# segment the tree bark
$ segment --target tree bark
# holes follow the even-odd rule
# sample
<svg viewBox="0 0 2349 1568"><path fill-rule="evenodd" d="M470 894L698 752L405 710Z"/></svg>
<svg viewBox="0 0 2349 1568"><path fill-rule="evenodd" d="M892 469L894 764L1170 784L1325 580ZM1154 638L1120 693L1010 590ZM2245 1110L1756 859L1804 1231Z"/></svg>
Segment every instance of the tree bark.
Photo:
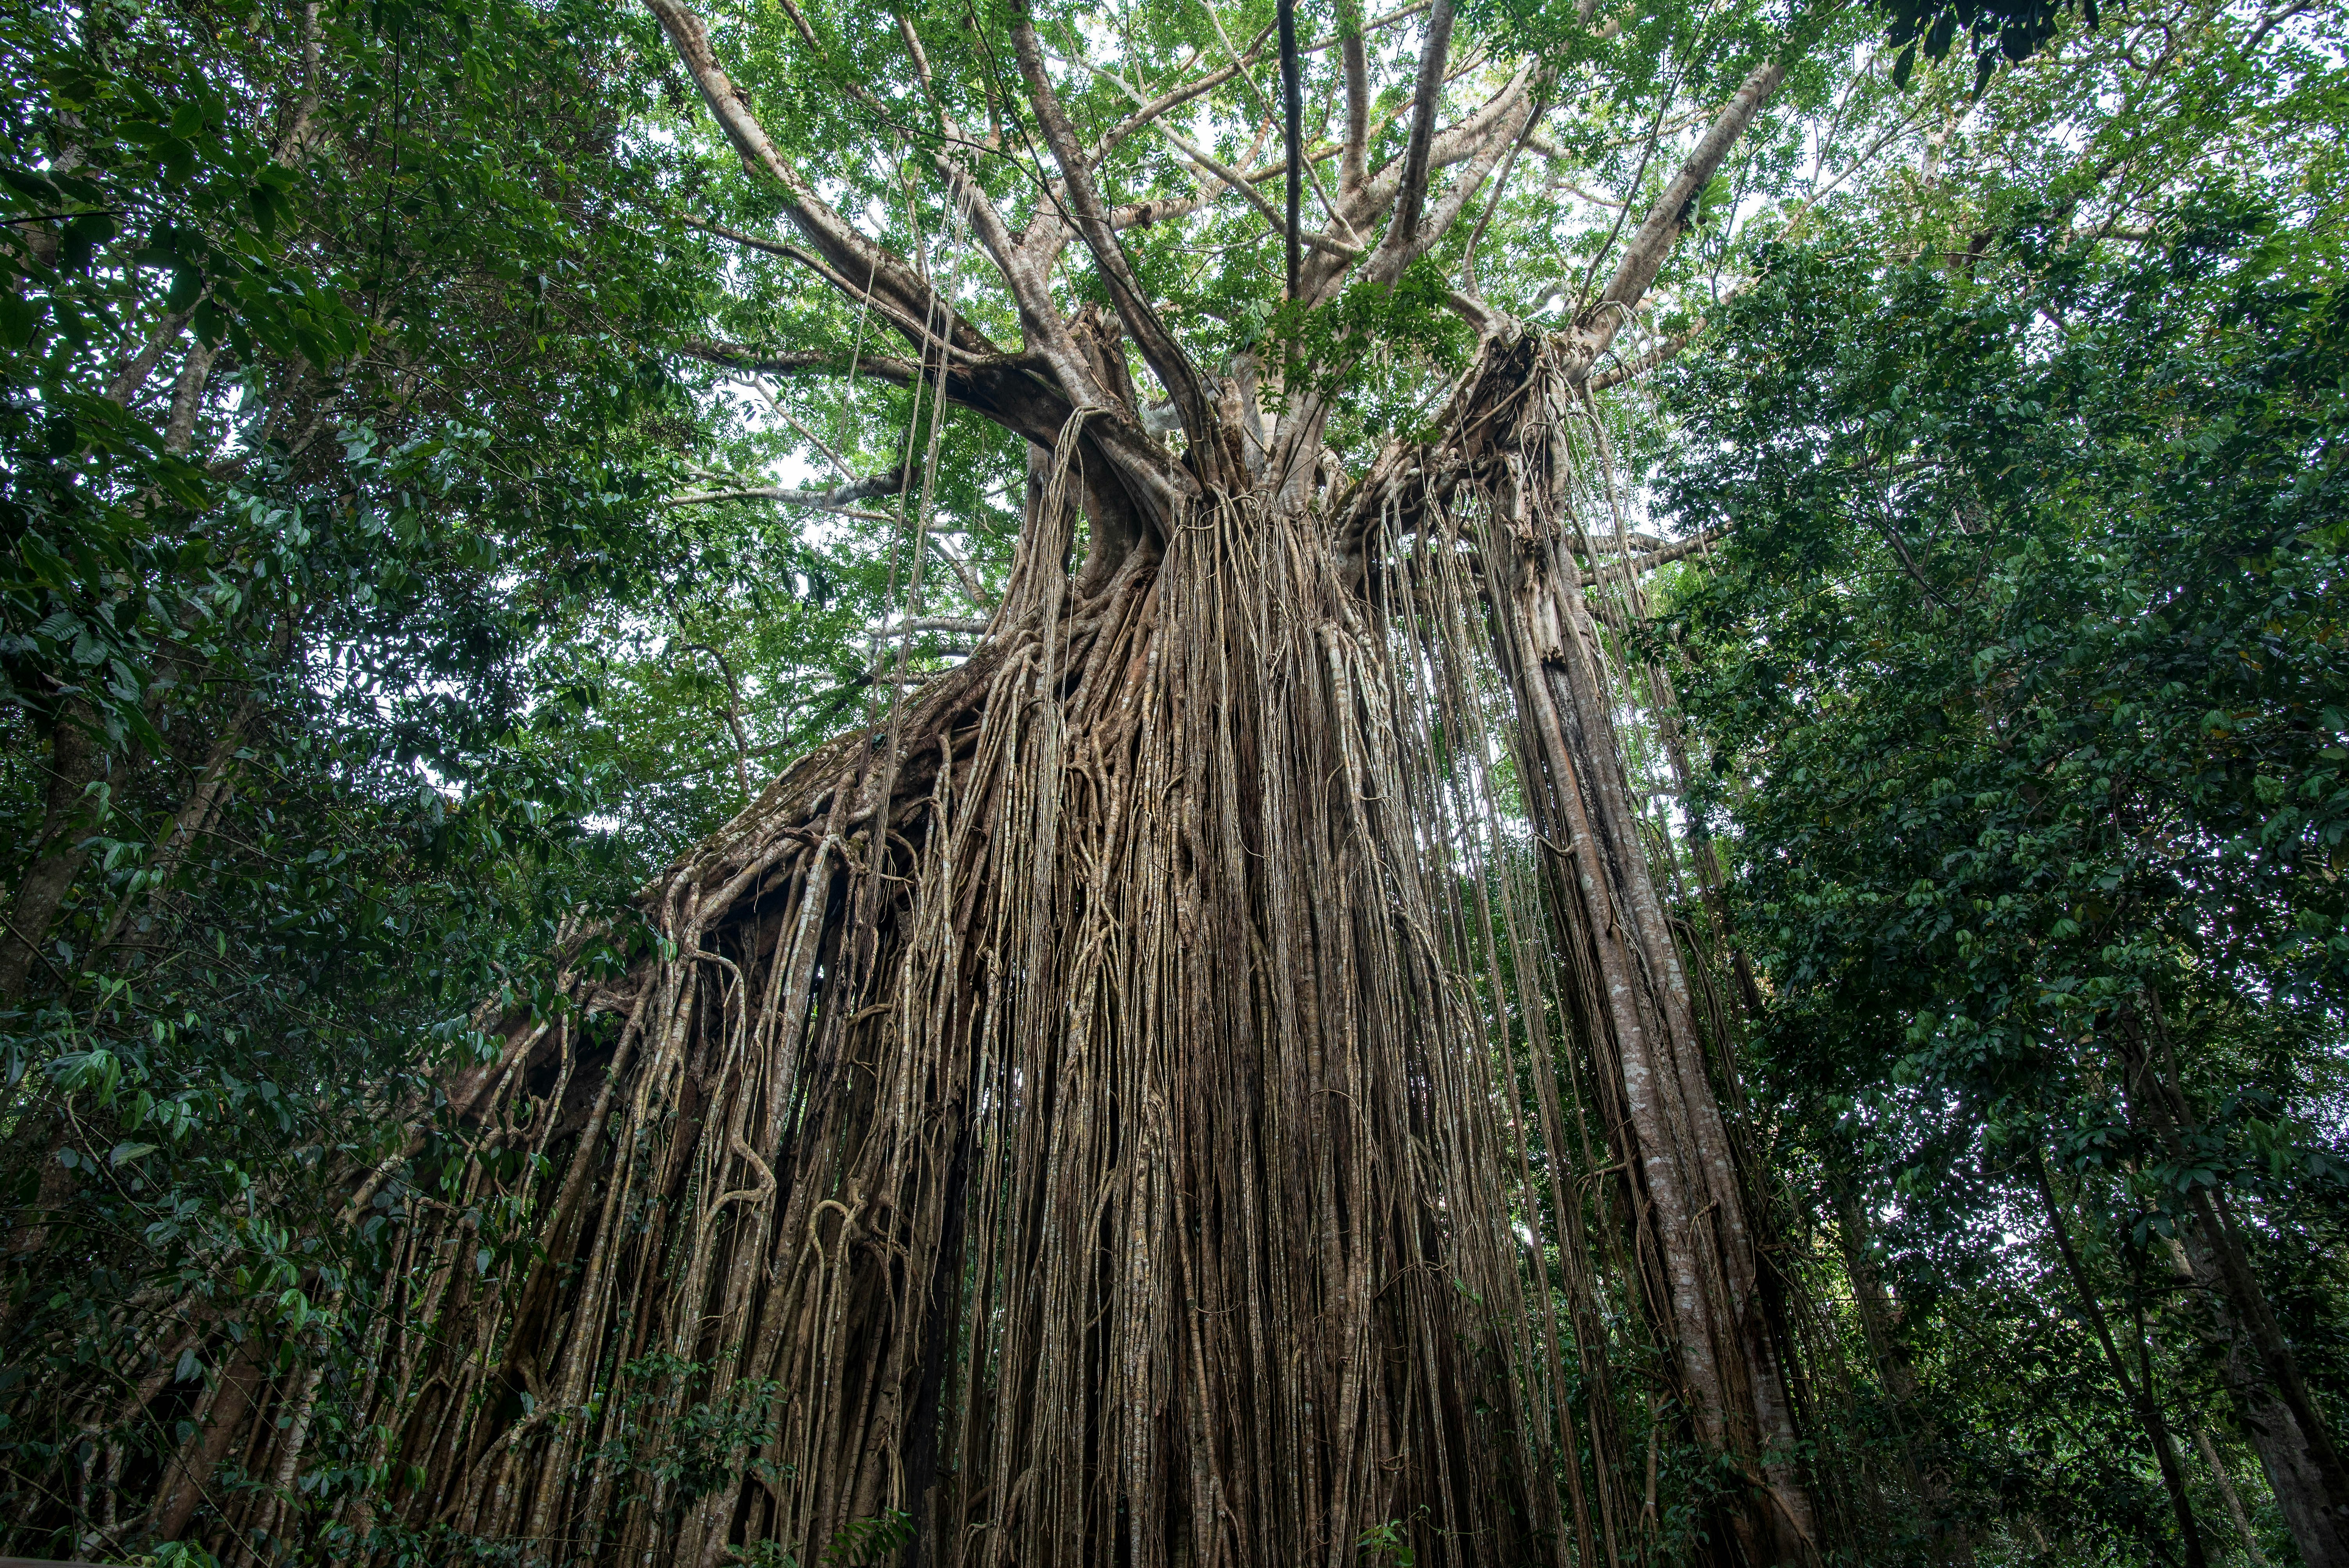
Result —
<svg viewBox="0 0 2349 1568"><path fill-rule="evenodd" d="M2206 1429L2198 1422L2193 1427L2192 1433L2198 1450L2210 1470L2246 1557L2254 1568L2268 1568L2268 1561L2261 1548L2240 1495Z"/></svg>
<svg viewBox="0 0 2349 1568"><path fill-rule="evenodd" d="M2043 1157L2033 1151L2033 1173L2059 1257L2114 1382L2136 1414L2161 1474L2183 1544L2189 1568L2203 1568L2208 1560L2172 1436L2147 1378L2141 1380L2131 1376L2119 1350L2098 1296L2078 1256Z"/></svg>
<svg viewBox="0 0 2349 1568"><path fill-rule="evenodd" d="M1975 1562L1969 1533L1950 1517L1947 1480L1932 1470L1930 1453L1920 1455L1920 1447L1935 1439L1938 1422L1918 1401L1919 1379L1899 1334L1900 1309L1888 1290L1871 1252L1871 1229L1864 1204L1849 1185L1838 1182L1833 1188L1837 1235L1865 1336L1900 1435L1900 1470L1930 1534L1936 1561L1963 1566Z"/></svg>
<svg viewBox="0 0 2349 1568"><path fill-rule="evenodd" d="M2181 1243L2206 1324L2205 1336L2217 1352L2221 1377L2232 1400L2239 1428L2258 1456L2285 1523L2309 1568L2349 1568L2349 1512L2339 1504L2319 1443L2313 1442L2291 1405L2280 1395L2267 1363L2237 1310L2237 1289L2218 1259L2210 1237L2215 1213L2181 1229Z"/></svg>
<svg viewBox="0 0 2349 1568"><path fill-rule="evenodd" d="M52 926L87 857L82 837L91 820L90 789L102 778L107 751L85 727L90 717L85 705L71 701L61 707L51 726L45 818L10 911L7 932L0 934L0 1003L13 1003L24 995L35 969L47 963L44 949Z"/></svg>
<svg viewBox="0 0 2349 1568"><path fill-rule="evenodd" d="M2248 1256L2222 1190L2196 1186L2188 1197L2189 1223L2180 1226L2179 1243L2204 1318L2204 1337L2214 1347L2244 1436L2257 1454L2302 1559L2313 1568L2349 1568L2349 1480L2327 1424L2299 1369L2298 1357L2277 1320ZM2143 1013L2132 1006L2121 1019L2122 1077L2129 1103L2173 1160L2184 1162L2197 1119L2178 1081L2158 999L2147 994Z"/></svg>
<svg viewBox="0 0 2349 1568"><path fill-rule="evenodd" d="M1651 1305L1673 1357L1682 1400L1700 1441L1738 1462L1753 1489L1732 1522L1749 1561L1809 1563L1821 1557L1816 1513L1796 1466L1794 1403L1763 1288L1754 1230L1687 982L1639 832L1622 769L1599 636L1569 542L1560 531L1568 474L1559 432L1572 418L1565 371L1544 361L1529 378L1526 447L1512 454L1506 535L1486 541L1502 664L1516 696L1526 784L1548 854L1559 921L1595 974L1594 1016L1585 1022L1611 1081L1610 1135L1638 1191L1642 1248L1655 1260Z"/></svg>

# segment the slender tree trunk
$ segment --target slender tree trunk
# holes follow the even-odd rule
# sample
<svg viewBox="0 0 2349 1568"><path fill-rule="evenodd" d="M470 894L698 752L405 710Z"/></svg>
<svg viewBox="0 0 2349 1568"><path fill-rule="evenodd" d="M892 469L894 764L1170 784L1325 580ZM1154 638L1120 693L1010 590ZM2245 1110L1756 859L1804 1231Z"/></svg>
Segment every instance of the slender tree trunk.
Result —
<svg viewBox="0 0 2349 1568"><path fill-rule="evenodd" d="M2203 1568L2208 1560L2173 1439L2152 1387L2148 1368L2143 1380L2132 1376L2120 1352L2101 1304L2073 1244L2068 1225L2052 1185L2044 1157L2033 1152L2033 1172L2059 1257L2116 1384L2135 1412L2154 1455L2168 1495L2189 1568Z"/></svg>
<svg viewBox="0 0 2349 1568"><path fill-rule="evenodd" d="M2241 1499L2215 1446L2204 1427L2199 1421L2192 1427L2192 1435L2198 1449L2210 1471L2247 1559L2256 1568L2267 1568L2267 1560L2259 1544Z"/></svg>
<svg viewBox="0 0 2349 1568"><path fill-rule="evenodd" d="M1506 521L1485 540L1485 554L1501 632L1499 655L1516 694L1528 792L1535 794L1561 920L1598 978L1593 1034L1614 1084L1613 1140L1637 1189L1646 1229L1640 1250L1655 1262L1651 1305L1673 1354L1683 1403L1702 1443L1735 1458L1754 1488L1733 1519L1743 1550L1754 1562L1809 1562L1821 1554L1816 1516L1794 1457L1798 1437L1788 1379L1763 1287L1753 1225L1682 963L1640 840L1626 786L1599 637L1568 540L1561 531L1572 465L1562 433L1574 417L1563 375L1539 362L1528 376L1528 439L1513 456Z"/></svg>
<svg viewBox="0 0 2349 1568"><path fill-rule="evenodd" d="M251 1436L245 1421L263 1379L260 1336L251 1334L233 1353L214 1387L200 1407L191 1431L171 1465L156 1501L150 1534L157 1541L176 1541L181 1536L203 1503L220 1504L227 1496L213 1487L214 1474L239 1441Z"/></svg>
<svg viewBox="0 0 2349 1568"><path fill-rule="evenodd" d="M2196 1186L2189 1199L2190 1222L2180 1227L2179 1243L2205 1319L2205 1338L2213 1346L2243 1434L2257 1454L2303 1560L2313 1568L2349 1568L2349 1473L2251 1262L2223 1190ZM2142 1013L2133 1006L2123 1016L2121 1034L2123 1079L2131 1107L2174 1160L2184 1161L2198 1121L2179 1083L2158 997L2147 993Z"/></svg>
<svg viewBox="0 0 2349 1568"><path fill-rule="evenodd" d="M52 927L87 857L82 840L91 818L90 789L102 777L107 752L84 726L89 716L84 705L70 702L63 707L51 727L44 822L9 912L6 932L0 934L0 1004L22 998L35 970L47 962L44 951Z"/></svg>
<svg viewBox="0 0 2349 1568"><path fill-rule="evenodd" d="M150 879L145 891L128 892L119 901L92 951L110 948L119 938L140 904L155 905L195 843L211 829L229 798L236 772L237 756L261 707L257 696L249 693L240 703L212 746L185 800L172 816L160 842L152 851L146 865Z"/></svg>
<svg viewBox="0 0 2349 1568"><path fill-rule="evenodd" d="M2342 1568L2349 1563L2349 1514L2337 1504L2321 1451L2290 1404L2279 1394L2268 1365L2236 1309L2236 1294L2209 1239L2216 1217L2211 1213L2181 1229L2181 1242L2191 1281L2206 1323L2205 1337L2212 1346L2242 1434L2259 1458L2280 1510L2304 1562L2312 1568Z"/></svg>
<svg viewBox="0 0 2349 1568"><path fill-rule="evenodd" d="M1871 1253L1870 1227L1865 1205L1848 1185L1838 1182L1832 1189L1838 1238L1864 1335L1901 1437L1901 1472L1930 1531L1936 1560L1966 1566L1975 1560L1966 1530L1948 1517L1950 1500L1946 1479L1930 1469L1930 1456L1920 1457L1919 1448L1938 1433L1938 1421L1918 1400L1919 1379L1899 1333L1899 1308L1887 1290Z"/></svg>

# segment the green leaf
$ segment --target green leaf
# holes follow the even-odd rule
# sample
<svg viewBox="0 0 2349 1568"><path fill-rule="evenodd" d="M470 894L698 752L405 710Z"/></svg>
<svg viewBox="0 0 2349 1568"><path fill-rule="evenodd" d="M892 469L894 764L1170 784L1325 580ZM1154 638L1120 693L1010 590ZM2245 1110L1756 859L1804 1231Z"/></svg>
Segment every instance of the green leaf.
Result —
<svg viewBox="0 0 2349 1568"><path fill-rule="evenodd" d="M59 237L58 265L64 271L78 273L87 271L97 251L119 233L119 226L113 215L104 213L85 213L73 218L65 224Z"/></svg>
<svg viewBox="0 0 2349 1568"><path fill-rule="evenodd" d="M41 315L40 307L26 300L12 287L0 291L0 345L11 349L22 349L31 342Z"/></svg>

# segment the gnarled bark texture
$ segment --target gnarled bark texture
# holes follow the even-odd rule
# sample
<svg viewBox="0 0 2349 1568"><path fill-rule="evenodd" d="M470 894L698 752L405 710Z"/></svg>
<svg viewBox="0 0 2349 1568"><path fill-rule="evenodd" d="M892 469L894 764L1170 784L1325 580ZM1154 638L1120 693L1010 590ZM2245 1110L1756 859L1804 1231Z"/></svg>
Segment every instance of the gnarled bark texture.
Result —
<svg viewBox="0 0 2349 1568"><path fill-rule="evenodd" d="M1327 401L1300 390L1268 419L1247 366L1216 377L1192 364L1132 274L1092 170L1105 148L1172 108L1163 100L1090 148L1063 114L1024 7L1010 25L1054 196L1016 233L948 155L933 160L1018 311L1023 345L1006 353L828 206L769 141L690 13L650 3L747 167L778 191L801 242L775 244L900 330L916 357L858 363L1022 433L1036 455L1012 582L976 655L866 730L809 756L645 895L662 952L555 1020L511 1022L504 1056L466 1085L461 1119L477 1139L446 1212L404 1232L370 1367L374 1460L403 1479L384 1524L508 1542L533 1562L690 1565L781 1561L1213 1568L1348 1563L1402 1546L1433 1563L1643 1561L1658 1541L1626 1412L1644 1408L1723 1461L1708 1549L1722 1561L1810 1562L1818 1544L1753 1224L1617 745L1612 654L1583 596L1590 366L1653 277L1688 206L1780 77L1757 69L1673 180L1588 317L1556 340L1526 335L1470 299L1485 340L1433 445L1394 448L1350 484L1322 449ZM1309 304L1423 255L1530 123L1540 89L1530 67L1455 126L1438 125L1453 15L1439 0L1428 15L1407 150L1375 172L1354 145L1298 287ZM286 1529L317 1379L295 1368L255 1392L242 1473L277 1480L225 1505L226 1539ZM501 1195L535 1214L535 1260L478 1255L466 1208ZM1061 314L1047 283L1072 241L1086 250L1112 309ZM1166 392L1181 446L1148 433L1125 344ZM187 1439L173 1500L227 1460L215 1421ZM827 363L713 346L710 356L786 374ZM1615 1386L1627 1374L1659 1379L1661 1404Z"/></svg>

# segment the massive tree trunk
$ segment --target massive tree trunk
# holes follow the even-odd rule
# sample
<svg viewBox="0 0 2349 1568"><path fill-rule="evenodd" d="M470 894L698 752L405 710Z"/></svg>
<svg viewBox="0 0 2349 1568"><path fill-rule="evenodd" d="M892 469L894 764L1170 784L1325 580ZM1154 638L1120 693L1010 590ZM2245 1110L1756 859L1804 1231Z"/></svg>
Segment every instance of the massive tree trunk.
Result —
<svg viewBox="0 0 2349 1568"><path fill-rule="evenodd" d="M1531 339L1496 345L1470 406L1519 405L1495 453L1446 459L1452 483L1397 482L1354 551L1325 515L1210 496L1081 596L1066 585L1079 447L1074 421L1033 495L1014 587L980 653L878 729L833 745L793 769L648 900L676 954L582 1001L619 1027L521 1028L479 1113L485 1157L517 1140L558 1159L537 1268L504 1284L472 1269L462 1226L418 1230L401 1261L390 1460L422 1471L411 1512L476 1534L564 1543L556 1557L716 1565L738 1542L777 1540L802 1560L903 1513L926 1562L1349 1563L1367 1532L1395 1523L1440 1562L1546 1559L1621 1529L1607 1411L1577 1410L1560 1356L1603 1354L1578 1215L1523 1211L1526 1171L1578 1164L1560 1115L1520 1128L1509 1083L1580 1048L1599 1065L1606 1135L1626 1170L1643 1288L1695 1437L1746 1472L1722 1521L1747 1561L1802 1561L1815 1534L1739 1185L1606 723L1591 624L1544 487L1557 415L1556 358ZM1548 863L1512 868L1481 725L1501 698L1537 714L1515 735ZM1520 1263L1520 1222L1561 1249L1567 1280ZM1503 591L1477 580L1518 551ZM718 1444L666 1473L659 1454Z"/></svg>
<svg viewBox="0 0 2349 1568"><path fill-rule="evenodd" d="M408 1230L391 1272L373 1419L403 1524L520 1542L536 1561L657 1564L874 1560L903 1548L924 1564L1341 1564L1406 1547L1429 1563L1625 1562L1655 1545L1631 1501L1620 1342L1591 1219L1612 1213L1636 1274L1615 1297L1637 1307L1679 1430L1721 1463L1705 1550L1721 1562L1812 1562L1820 1549L1752 1219L1619 754L1605 644L1580 590L1590 366L1653 277L1694 198L1780 77L1758 69L1671 182L1589 313L1549 339L1463 299L1485 341L1433 444L1394 447L1351 484L1324 457L1326 404L1301 391L1268 420L1246 380L1202 374L1135 281L1024 11L1010 27L1055 197L1017 234L949 156L933 160L1018 308L1023 348L1000 352L928 282L834 212L766 137L689 13L652 4L744 163L778 191L807 248L782 247L904 332L916 357L858 364L1023 434L1036 454L1011 583L976 654L866 729L808 756L644 897L662 948L616 985L574 984L571 1014L515 1022L460 1119L477 1140L447 1214ZM1310 304L1360 275L1390 283L1444 231L1530 120L1539 89L1529 68L1460 125L1437 127L1452 13L1430 12L1407 151L1375 173L1348 147L1332 224L1374 246L1318 236L1297 285ZM295 1476L316 1379L273 1377L246 1471ZM533 1205L537 1261L492 1267L460 1216L495 1195ZM1071 240L1086 250L1112 310L1062 314L1047 283ZM1167 393L1181 447L1146 433L1123 342ZM712 346L712 357L792 371L825 362ZM232 1525L277 1518L267 1499L232 1505ZM191 1436L191 1474L217 1437Z"/></svg>

